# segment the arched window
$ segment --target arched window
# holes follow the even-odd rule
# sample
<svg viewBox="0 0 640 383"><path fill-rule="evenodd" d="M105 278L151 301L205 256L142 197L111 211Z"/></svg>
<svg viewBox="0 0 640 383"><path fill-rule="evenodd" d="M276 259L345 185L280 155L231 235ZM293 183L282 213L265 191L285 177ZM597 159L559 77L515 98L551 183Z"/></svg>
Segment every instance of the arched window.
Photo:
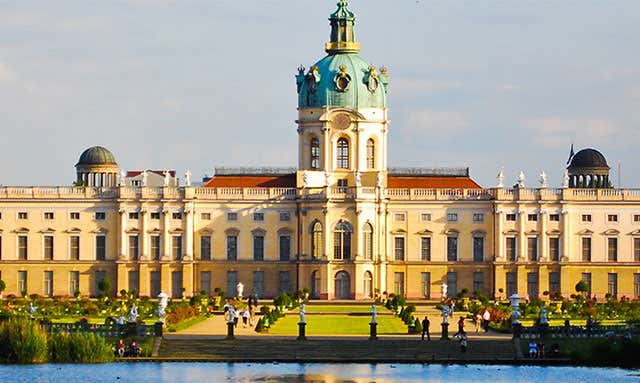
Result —
<svg viewBox="0 0 640 383"><path fill-rule="evenodd" d="M311 254L313 259L319 259L322 254L322 237L323 233L322 224L316 221L313 225L311 234L312 234L311 250Z"/></svg>
<svg viewBox="0 0 640 383"><path fill-rule="evenodd" d="M311 169L319 169L320 167L320 143L318 139L314 137L314 138L311 139L310 156Z"/></svg>
<svg viewBox="0 0 640 383"><path fill-rule="evenodd" d="M348 169L349 167L349 144L347 138L340 138L337 143L337 168Z"/></svg>
<svg viewBox="0 0 640 383"><path fill-rule="evenodd" d="M371 272L367 271L365 271L363 279L364 284L363 287L363 294L365 298L372 298L372 276Z"/></svg>
<svg viewBox="0 0 640 383"><path fill-rule="evenodd" d="M373 139L369 139L367 142L367 152L366 150L367 156L367 168L370 169L374 169L375 167L375 144Z"/></svg>
<svg viewBox="0 0 640 383"><path fill-rule="evenodd" d="M367 260L371 260L373 253L373 229L370 223L366 223L363 228L363 241L364 241L363 245L364 257Z"/></svg>
<svg viewBox="0 0 640 383"><path fill-rule="evenodd" d="M314 299L319 299L320 297L320 286L321 282L320 277L320 273L318 270L314 270L311 274L311 286L310 297Z"/></svg>
<svg viewBox="0 0 640 383"><path fill-rule="evenodd" d="M350 224L341 220L336 226L334 233L334 258L347 260L351 258L351 244L352 228Z"/></svg>

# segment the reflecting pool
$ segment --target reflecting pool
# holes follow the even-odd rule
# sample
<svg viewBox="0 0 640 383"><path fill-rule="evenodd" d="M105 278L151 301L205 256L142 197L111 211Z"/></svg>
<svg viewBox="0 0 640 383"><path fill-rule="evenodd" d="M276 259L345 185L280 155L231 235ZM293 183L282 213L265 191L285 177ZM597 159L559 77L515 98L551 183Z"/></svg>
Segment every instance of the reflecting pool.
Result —
<svg viewBox="0 0 640 383"><path fill-rule="evenodd" d="M482 365L451 366L412 364L286 364L230 363L116 363L97 365L50 365L28 366L0 366L0 382L55 382L76 383L99 382L137 383L148 382L244 382L273 383L277 382L296 383L374 383L427 382L439 383L470 382L476 383L483 382L499 383L504 382L586 382L609 383L640 382L640 371L610 368L486 366Z"/></svg>

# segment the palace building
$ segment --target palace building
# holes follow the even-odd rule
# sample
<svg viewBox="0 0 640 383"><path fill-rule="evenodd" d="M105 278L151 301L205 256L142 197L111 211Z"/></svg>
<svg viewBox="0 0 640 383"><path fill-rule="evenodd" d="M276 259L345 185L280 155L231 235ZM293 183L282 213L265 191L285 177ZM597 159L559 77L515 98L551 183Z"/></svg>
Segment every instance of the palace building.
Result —
<svg viewBox="0 0 640 383"><path fill-rule="evenodd" d="M300 67L296 76L298 95L298 163L296 168L233 169L220 167L202 187L191 186L190 177L178 187L175 172L132 172L123 177L114 155L103 147L92 147L83 152L76 166L77 181L74 186L46 187L0 187L0 278L7 283L5 294L98 295L98 283L104 278L112 279L115 290L137 290L141 296L156 296L163 291L176 298L221 288L232 294L238 281L263 298L308 287L312 299L369 299L377 292L403 294L410 298L441 298L441 285L446 282L450 296L464 289L502 298L515 292L530 299L550 294L573 295L577 281L586 280L592 295L640 296L640 190L612 189L606 157L594 149L584 149L572 156L562 188L549 188L544 177L539 188L526 188L523 179L512 187L483 188L474 181L466 168L389 168L387 164L389 131L387 103L388 74L386 68L375 68L359 56L360 46L354 35L355 18L344 0L330 17L331 33L324 58L307 68Z"/></svg>

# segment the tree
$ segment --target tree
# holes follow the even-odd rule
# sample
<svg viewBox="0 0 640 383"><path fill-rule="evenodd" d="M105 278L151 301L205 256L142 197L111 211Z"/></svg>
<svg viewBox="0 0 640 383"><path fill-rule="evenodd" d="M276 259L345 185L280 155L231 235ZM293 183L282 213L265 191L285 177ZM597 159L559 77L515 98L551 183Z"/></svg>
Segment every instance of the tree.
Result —
<svg viewBox="0 0 640 383"><path fill-rule="evenodd" d="M2 280L0 278L0 293L2 293L6 288L6 283Z"/></svg>
<svg viewBox="0 0 640 383"><path fill-rule="evenodd" d="M110 297L112 293L112 283L111 281L107 276L100 281L98 285L98 289L100 290L102 296L106 297Z"/></svg>
<svg viewBox="0 0 640 383"><path fill-rule="evenodd" d="M575 289L576 291L584 295L585 295L586 292L588 292L589 288L588 284L585 281L581 280L576 284Z"/></svg>

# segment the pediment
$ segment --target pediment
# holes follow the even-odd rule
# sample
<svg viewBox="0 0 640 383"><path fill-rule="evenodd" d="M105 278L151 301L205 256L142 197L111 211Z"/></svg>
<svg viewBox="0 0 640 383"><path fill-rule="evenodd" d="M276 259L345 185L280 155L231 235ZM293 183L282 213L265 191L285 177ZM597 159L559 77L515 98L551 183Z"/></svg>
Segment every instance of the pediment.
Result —
<svg viewBox="0 0 640 383"><path fill-rule="evenodd" d="M416 234L425 236L429 236L433 234L433 232L432 231L428 229L424 229L424 230L417 232Z"/></svg>
<svg viewBox="0 0 640 383"><path fill-rule="evenodd" d="M460 234L459 230L455 229L454 229L448 228L450 229L445 229L444 234L449 235L454 235L456 236Z"/></svg>
<svg viewBox="0 0 640 383"><path fill-rule="evenodd" d="M620 233L620 231L616 229L609 229L605 231L601 234L611 236L615 235L619 235Z"/></svg>
<svg viewBox="0 0 640 383"><path fill-rule="evenodd" d="M129 233L138 233L140 232L138 228L129 228L124 232Z"/></svg>
<svg viewBox="0 0 640 383"><path fill-rule="evenodd" d="M395 229L390 232L392 234L400 235L401 234L405 234L407 233L406 230L402 229Z"/></svg>
<svg viewBox="0 0 640 383"><path fill-rule="evenodd" d="M25 227L21 227L23 228L18 228L13 230L13 232L18 233L28 233L29 231L29 229Z"/></svg>
<svg viewBox="0 0 640 383"><path fill-rule="evenodd" d="M518 235L518 231L513 229L509 229L511 230L504 231L503 234L508 235Z"/></svg>
<svg viewBox="0 0 640 383"><path fill-rule="evenodd" d="M284 228L281 228L276 232L280 235L291 235L293 234L293 230L292 229L287 227L282 227Z"/></svg>
<svg viewBox="0 0 640 383"><path fill-rule="evenodd" d="M583 229L576 234L580 235L585 236L594 234L594 232L588 229Z"/></svg>
<svg viewBox="0 0 640 383"><path fill-rule="evenodd" d="M44 233L42 234L49 233L54 233L55 231L55 229L49 227L49 228L42 229L38 232L40 233Z"/></svg>
<svg viewBox="0 0 640 383"><path fill-rule="evenodd" d="M107 229L103 228L97 228L93 230L92 229L91 233L100 234L105 234L109 231Z"/></svg>
<svg viewBox="0 0 640 383"><path fill-rule="evenodd" d="M66 233L80 233L81 231L81 229L76 227L72 227L72 228L66 230Z"/></svg>
<svg viewBox="0 0 640 383"><path fill-rule="evenodd" d="M561 231L559 230L549 230L551 231L547 231L547 235L550 235L557 236L561 235Z"/></svg>
<svg viewBox="0 0 640 383"><path fill-rule="evenodd" d="M635 230L629 233L629 235L634 236L640 236L640 229L636 230Z"/></svg>
<svg viewBox="0 0 640 383"><path fill-rule="evenodd" d="M225 230L225 234L228 235L235 236L239 235L240 231L239 229L235 228L229 228Z"/></svg>
<svg viewBox="0 0 640 383"><path fill-rule="evenodd" d="M209 228L204 228L199 231L202 234L212 234L213 232L213 230Z"/></svg>

